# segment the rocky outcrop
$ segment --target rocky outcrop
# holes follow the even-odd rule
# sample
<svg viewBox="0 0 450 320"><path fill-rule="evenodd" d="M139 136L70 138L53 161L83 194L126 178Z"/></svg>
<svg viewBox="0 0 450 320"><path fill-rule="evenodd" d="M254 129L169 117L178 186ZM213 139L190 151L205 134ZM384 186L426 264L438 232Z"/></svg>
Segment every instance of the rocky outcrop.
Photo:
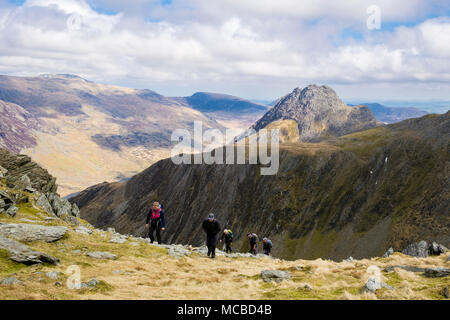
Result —
<svg viewBox="0 0 450 320"><path fill-rule="evenodd" d="M11 238L21 241L25 241L29 242L31 241L42 240L48 242L53 242L61 239L66 234L68 230L66 227L58 226L45 226L33 224L16 224L0 223L0 235Z"/></svg>
<svg viewBox="0 0 450 320"><path fill-rule="evenodd" d="M0 148L0 166L8 170L5 176L8 187L14 188L25 189L30 187L42 193L51 192L55 194L57 190L56 179L49 174L48 171L40 167L37 163L33 162L29 156L25 155L16 155L4 149Z"/></svg>
<svg viewBox="0 0 450 320"><path fill-rule="evenodd" d="M301 141L316 141L324 137L330 136L339 136L360 130L369 129L381 124L375 118L367 106L363 106L349 107L340 99L332 88L325 86L310 85L303 89L296 88L289 94L279 100L277 104L251 127L257 131L267 126L274 121L283 120L293 120L297 123Z"/></svg>
<svg viewBox="0 0 450 320"><path fill-rule="evenodd" d="M444 253L448 251L448 249L443 245L433 242L429 245L426 241L422 241L408 245L402 252L404 254L416 257L425 258L429 256L427 255L439 255Z"/></svg>

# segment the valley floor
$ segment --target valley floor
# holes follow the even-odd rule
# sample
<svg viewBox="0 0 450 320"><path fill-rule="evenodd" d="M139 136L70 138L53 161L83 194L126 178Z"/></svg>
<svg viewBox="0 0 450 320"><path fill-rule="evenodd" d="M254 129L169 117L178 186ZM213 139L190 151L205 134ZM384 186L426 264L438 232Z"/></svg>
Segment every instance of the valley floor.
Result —
<svg viewBox="0 0 450 320"><path fill-rule="evenodd" d="M128 237L124 243L111 243L110 238L116 236L110 231L96 230L80 219L93 232L89 235L75 232L76 226L72 226L59 219L49 221L44 219L44 215L34 208L25 204L20 206L19 211L14 218L8 217L4 214L0 215L0 223L30 223L46 225L63 225L69 229L66 235L58 241L49 243L40 241L35 241L27 243L32 249L47 253L60 259L60 264L56 266L45 264L27 266L13 262L9 259L7 251L0 249L0 280L10 277L14 277L21 282L10 285L0 284L0 299L220 299L240 300L245 299L446 299L442 294L443 289L450 284L450 277L428 278L421 273L407 271L402 269L386 270L388 266L443 267L449 268L450 262L446 262L447 255L424 258L415 258L396 253L386 258L377 258L339 262L321 259L288 261L268 258L234 257L218 256L213 260L193 251L189 256L184 256L178 259L168 254L168 249L147 243L144 239ZM68 268L74 265L79 266L82 283L94 278L100 282L91 288L70 289L65 285L72 278ZM280 282L264 282L260 276L261 270L277 270L288 271L291 275L291 279ZM395 289L382 288L373 293L362 293L361 290L369 277L374 275ZM117 256L117 260L95 259L85 254L94 251L107 251ZM53 271L60 272L55 279L47 278L46 273Z"/></svg>

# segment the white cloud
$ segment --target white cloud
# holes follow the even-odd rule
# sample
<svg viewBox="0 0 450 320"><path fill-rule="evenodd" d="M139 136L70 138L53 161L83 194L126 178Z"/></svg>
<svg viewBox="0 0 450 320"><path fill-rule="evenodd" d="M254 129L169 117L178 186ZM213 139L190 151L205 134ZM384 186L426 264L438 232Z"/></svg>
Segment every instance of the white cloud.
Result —
<svg viewBox="0 0 450 320"><path fill-rule="evenodd" d="M446 17L428 19L414 26L376 31L365 30L366 9L371 3L382 7L382 21L406 21L424 16L439 5L441 1L428 2L420 0L341 1L307 0L300 4L293 0L270 1L266 0L225 1L175 0L166 8L154 2L137 1L137 7L149 9L149 17L161 17L161 22L146 21L117 1L99 1L104 5L123 13L101 15L83 0L28 0L21 8L0 8L0 73L19 74L54 73L74 73L96 81L130 83L139 85L164 83L193 88L213 82L229 85L234 84L264 88L276 82L283 83L398 83L431 81L444 83L450 80L450 19ZM80 17L80 27L74 29L67 25L67 20L75 15ZM355 39L354 32L360 32Z"/></svg>

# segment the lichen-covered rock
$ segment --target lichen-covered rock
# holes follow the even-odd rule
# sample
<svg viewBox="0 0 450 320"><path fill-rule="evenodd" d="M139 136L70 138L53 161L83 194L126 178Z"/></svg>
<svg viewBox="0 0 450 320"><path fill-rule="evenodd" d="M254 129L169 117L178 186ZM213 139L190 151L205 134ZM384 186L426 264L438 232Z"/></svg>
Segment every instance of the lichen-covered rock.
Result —
<svg viewBox="0 0 450 320"><path fill-rule="evenodd" d="M59 259L45 253L35 251L29 248L29 247L18 242L0 235L0 248L4 249L8 251L10 256L10 259L16 262L26 264L26 265L47 262L55 265L59 263Z"/></svg>

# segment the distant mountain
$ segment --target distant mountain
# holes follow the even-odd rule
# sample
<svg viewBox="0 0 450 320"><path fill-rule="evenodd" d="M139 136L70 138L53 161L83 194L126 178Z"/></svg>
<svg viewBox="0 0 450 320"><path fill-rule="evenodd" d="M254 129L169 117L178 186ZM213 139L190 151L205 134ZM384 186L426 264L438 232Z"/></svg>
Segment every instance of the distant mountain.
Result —
<svg viewBox="0 0 450 320"><path fill-rule="evenodd" d="M173 98L179 103L185 106L192 108L201 112L225 126L236 130L236 133L244 130L254 123L257 120L268 110L268 106L260 103L256 103L251 101L230 95L217 93L198 92L188 97L179 97Z"/></svg>
<svg viewBox="0 0 450 320"><path fill-rule="evenodd" d="M374 115L377 120L387 123L393 123L401 121L407 119L420 117L428 114L427 112L413 107L388 107L378 103L363 103L362 105L367 105Z"/></svg>
<svg viewBox="0 0 450 320"><path fill-rule="evenodd" d="M293 142L289 139L280 145L279 170L275 176L260 175L260 165L176 165L169 159L162 160L125 182L98 184L83 191L70 200L81 208L81 217L100 228L113 227L121 233L143 236L147 233L143 221L153 200L161 201L165 206L168 227L164 234L164 242L199 245L204 242L201 224L208 212L213 212L223 227L232 229L234 234L234 247L238 250L248 250L247 231L255 232L261 237L269 237L274 243L274 255L285 259L313 259L317 258L341 260L350 256L361 258L381 256L389 247L402 251L408 244L422 240L450 245L450 216L448 212L449 199L448 142L450 138L450 112L443 115L429 115L332 138L316 143ZM286 129L288 137L297 134L292 128L293 120L282 120L280 125Z"/></svg>
<svg viewBox="0 0 450 320"><path fill-rule="evenodd" d="M188 105L194 109L198 110L202 112L216 112L239 113L254 113L263 112L267 111L267 106L247 100L233 96L224 94L213 93L203 92L197 92L191 96L182 98Z"/></svg>
<svg viewBox="0 0 450 320"><path fill-rule="evenodd" d="M297 122L301 141L313 141L324 138L328 136L339 136L355 131L367 129L379 125L369 108L365 106L349 107L339 98L333 89L328 86L310 85L303 89L297 88L290 93L278 100L275 106L271 109L259 120L251 127L257 131L265 127L273 121L282 120L293 120Z"/></svg>
<svg viewBox="0 0 450 320"><path fill-rule="evenodd" d="M172 98L163 96L151 90L139 90L94 83L74 75L46 75L27 77L0 76L0 146L16 153L26 153L57 177L60 185L60 191L63 196L79 191L90 185L103 181L113 181L129 177L159 160L170 156L171 132L177 128L192 129L194 121L202 121L204 128L217 128L223 130L225 127L210 116Z"/></svg>

